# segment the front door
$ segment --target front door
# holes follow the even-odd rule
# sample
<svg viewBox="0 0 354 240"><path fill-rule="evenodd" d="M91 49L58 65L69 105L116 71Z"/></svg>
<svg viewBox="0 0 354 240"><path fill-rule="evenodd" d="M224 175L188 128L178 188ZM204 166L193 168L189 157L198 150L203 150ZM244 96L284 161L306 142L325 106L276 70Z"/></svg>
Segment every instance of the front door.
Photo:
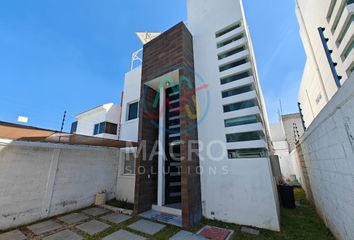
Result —
<svg viewBox="0 0 354 240"><path fill-rule="evenodd" d="M180 150L180 99L178 86L176 86L166 90L166 129L165 150L166 154L165 169L165 204L172 204L181 202L181 173Z"/></svg>

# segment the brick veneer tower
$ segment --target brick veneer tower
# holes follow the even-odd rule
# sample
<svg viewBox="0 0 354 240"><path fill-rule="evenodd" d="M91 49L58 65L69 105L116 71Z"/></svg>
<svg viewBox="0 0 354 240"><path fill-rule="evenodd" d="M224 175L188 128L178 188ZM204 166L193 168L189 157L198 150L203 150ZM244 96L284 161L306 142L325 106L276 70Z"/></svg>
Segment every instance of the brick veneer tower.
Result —
<svg viewBox="0 0 354 240"><path fill-rule="evenodd" d="M189 227L199 222L202 216L200 175L198 171L199 165L199 157L195 154L188 156L192 146L194 150L199 146L194 142L198 139L197 120L189 116L191 112L196 114L195 97L195 82L193 48L193 39L191 34L182 22L173 27L145 45L143 55L141 98L139 106L139 144L145 144L146 152L144 157L143 150L138 154L136 168L135 203L134 209L135 213L140 213L151 209L152 205L157 203L158 179L157 175L158 167L158 157L153 146L158 139L159 130L156 125L157 119L152 119L152 115L159 115L159 109L154 101L157 93L154 89L145 84L150 81L171 72L178 71L179 79L180 102L189 106L189 108L181 107L180 112L180 138L181 144L180 148L181 170L181 191L182 221L183 227ZM155 156L149 161L146 157ZM189 144L191 140L194 144Z"/></svg>

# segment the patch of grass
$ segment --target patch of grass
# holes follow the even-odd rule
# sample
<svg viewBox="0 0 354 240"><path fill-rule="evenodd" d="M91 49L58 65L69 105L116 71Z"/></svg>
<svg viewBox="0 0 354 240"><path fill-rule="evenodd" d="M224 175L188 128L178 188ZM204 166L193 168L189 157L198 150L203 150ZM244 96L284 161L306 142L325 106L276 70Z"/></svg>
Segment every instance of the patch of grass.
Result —
<svg viewBox="0 0 354 240"><path fill-rule="evenodd" d="M217 221L204 219L199 225L194 227L191 231L195 232L202 228L205 225L211 225L231 229L235 231L235 233L231 239L234 240L297 240L335 240L331 232L326 227L313 208L306 199L304 191L301 189L294 189L296 201L300 202L301 206L294 209L281 209L281 232L274 232L266 230L260 230L260 236L255 236L241 232L241 226L234 224L229 224Z"/></svg>
<svg viewBox="0 0 354 240"><path fill-rule="evenodd" d="M260 230L260 236L255 236L241 232L241 226L208 219L204 219L196 226L188 230L194 232L196 232L206 225L210 225L234 230L236 232L230 240L301 240L335 240L330 231L326 228L324 224L317 214L315 210L306 199L303 189L295 189L295 194L296 200L302 205L294 209L281 209L281 232L274 232L266 230ZM79 231L85 240L99 240L121 229L137 234L151 240L166 240L181 230L181 229L175 226L168 225L161 231L153 236L151 236L127 228L129 225L143 218L134 214L132 218L120 224L114 224L104 220L99 217L92 217L95 219L110 224L111 227L100 233L94 236L90 236L80 231ZM132 205L125 201L119 201L115 200L109 202L109 205L121 208L129 209ZM84 210L82 209L73 212L78 212Z"/></svg>
<svg viewBox="0 0 354 240"><path fill-rule="evenodd" d="M108 201L106 204L114 207L121 208L129 210L133 210L134 206L134 204L130 203L126 200L121 200L113 199L115 200Z"/></svg>
<svg viewBox="0 0 354 240"><path fill-rule="evenodd" d="M336 240L331 233L326 227L313 208L306 199L304 191L301 189L294 189L296 201L300 202L301 206L294 209L281 209L281 232L274 232L260 229L260 236L255 236L241 232L241 226L208 219L204 219L196 226L188 231L196 232L200 230L203 226L208 225L231 229L236 231L231 240L297 240ZM149 238L152 239L166 239L178 232L178 228L172 228L158 234L159 235Z"/></svg>

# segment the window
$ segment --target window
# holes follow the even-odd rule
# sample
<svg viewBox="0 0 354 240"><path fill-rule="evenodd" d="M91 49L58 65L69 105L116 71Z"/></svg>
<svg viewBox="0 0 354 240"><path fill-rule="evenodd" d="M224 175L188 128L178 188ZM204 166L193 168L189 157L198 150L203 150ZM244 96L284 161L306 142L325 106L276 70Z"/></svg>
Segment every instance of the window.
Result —
<svg viewBox="0 0 354 240"><path fill-rule="evenodd" d="M351 16L349 20L346 24L344 29L340 35L337 41L337 46L340 46L350 27L354 21L354 15L352 16Z"/></svg>
<svg viewBox="0 0 354 240"><path fill-rule="evenodd" d="M255 131L257 132L247 132L241 133L227 134L226 137L228 143L232 142L236 142L251 141L259 140L263 139L263 133L259 131Z"/></svg>
<svg viewBox="0 0 354 240"><path fill-rule="evenodd" d="M354 66L351 66L349 70L348 75L351 75L354 71Z"/></svg>
<svg viewBox="0 0 354 240"><path fill-rule="evenodd" d="M117 131L118 125L113 123L106 122L105 125L105 133L115 135L117 135Z"/></svg>
<svg viewBox="0 0 354 240"><path fill-rule="evenodd" d="M124 165L124 169L123 174L126 175L131 175L135 174L135 170L136 154L134 153L124 153L123 155Z"/></svg>
<svg viewBox="0 0 354 240"><path fill-rule="evenodd" d="M241 52L245 50L247 48L244 46L240 46L242 47L233 48L235 49L230 50L218 55L218 60L221 60L225 58Z"/></svg>
<svg viewBox="0 0 354 240"><path fill-rule="evenodd" d="M225 120L225 127L232 127L242 125L251 124L255 123L260 122L260 117L256 115L250 115L252 116L247 116L234 118L228 119Z"/></svg>
<svg viewBox="0 0 354 240"><path fill-rule="evenodd" d="M104 131L104 122L96 124L94 126L94 131L93 135L97 135L103 133Z"/></svg>
<svg viewBox="0 0 354 240"><path fill-rule="evenodd" d="M243 38L244 36L244 34L242 33L240 34L239 34L223 41L218 43L217 42L217 47L220 48L225 46L231 43L239 40Z"/></svg>
<svg viewBox="0 0 354 240"><path fill-rule="evenodd" d="M340 14L338 14L336 19L335 20L335 21L331 30L332 32L332 34L334 34L338 26L340 19L343 14L344 10L346 6L354 3L354 0L344 0L344 2L342 3L338 12Z"/></svg>
<svg viewBox="0 0 354 240"><path fill-rule="evenodd" d="M222 97L225 98L244 93L249 92L253 90L254 90L254 89L253 85L249 85L241 87L228 90L222 92Z"/></svg>
<svg viewBox="0 0 354 240"><path fill-rule="evenodd" d="M222 106L225 113L229 112L243 109L253 107L258 106L257 101L254 99L251 100L243 101L242 102L234 103Z"/></svg>
<svg viewBox="0 0 354 240"><path fill-rule="evenodd" d="M248 59L247 58L243 58L245 59L238 60L225 65L219 67L219 71L222 72L235 67L239 66L248 62Z"/></svg>
<svg viewBox="0 0 354 240"><path fill-rule="evenodd" d="M221 79L221 83L222 85L225 84L239 80L252 76L252 75L250 71L246 71L246 72L235 74L228 77L226 77Z"/></svg>
<svg viewBox="0 0 354 240"><path fill-rule="evenodd" d="M94 125L94 130L93 135L96 135L104 133L108 134L117 135L117 131L118 125L113 123L106 122L102 122Z"/></svg>
<svg viewBox="0 0 354 240"><path fill-rule="evenodd" d="M267 149L257 148L255 149L242 149L232 150L228 150L228 155L229 159L246 158L263 158L268 156L268 152Z"/></svg>
<svg viewBox="0 0 354 240"><path fill-rule="evenodd" d="M216 33L216 36L217 38L222 36L240 27L242 25L239 23L235 23L233 24L230 26L229 26L222 30Z"/></svg>
<svg viewBox="0 0 354 240"><path fill-rule="evenodd" d="M331 2L327 16L327 21L329 22L331 19L334 9L335 6L337 2L337 0L332 0Z"/></svg>
<svg viewBox="0 0 354 240"><path fill-rule="evenodd" d="M77 130L78 122L76 121L74 122L73 122L71 126L71 130L70 133L74 134L72 133L76 133Z"/></svg>
<svg viewBox="0 0 354 240"><path fill-rule="evenodd" d="M127 120L132 120L137 118L138 116L138 102L134 102L136 103L132 103L128 104L128 115Z"/></svg>
<svg viewBox="0 0 354 240"><path fill-rule="evenodd" d="M346 49L343 54L343 59L345 60L347 58L354 47L354 40L352 40L352 41Z"/></svg>

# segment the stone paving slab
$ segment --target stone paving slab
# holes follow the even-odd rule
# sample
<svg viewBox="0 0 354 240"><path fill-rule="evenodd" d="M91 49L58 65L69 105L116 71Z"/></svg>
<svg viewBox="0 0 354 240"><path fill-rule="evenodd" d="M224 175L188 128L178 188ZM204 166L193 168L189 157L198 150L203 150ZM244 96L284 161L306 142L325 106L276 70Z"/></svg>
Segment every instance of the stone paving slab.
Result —
<svg viewBox="0 0 354 240"><path fill-rule="evenodd" d="M83 211L82 212L89 215L94 216L99 216L104 214L110 212L109 210L102 208L92 207L94 208L90 208Z"/></svg>
<svg viewBox="0 0 354 240"><path fill-rule="evenodd" d="M75 227L81 230L90 235L93 235L103 231L104 230L110 227L110 225L104 223L96 220L92 220L90 221L82 224Z"/></svg>
<svg viewBox="0 0 354 240"><path fill-rule="evenodd" d="M193 232L188 232L183 230L179 232L175 235L173 236L168 240L207 240L206 238L202 237L192 233Z"/></svg>
<svg viewBox="0 0 354 240"><path fill-rule="evenodd" d="M100 218L116 224L119 224L127 220L131 219L131 216L126 215L117 213L114 213L106 215Z"/></svg>
<svg viewBox="0 0 354 240"><path fill-rule="evenodd" d="M128 226L130 228L137 231L145 233L151 235L153 235L160 231L167 226L165 225L145 220L140 220Z"/></svg>
<svg viewBox="0 0 354 240"><path fill-rule="evenodd" d="M81 236L69 230L65 230L60 232L59 232L44 238L42 239L45 240L79 240L84 239Z"/></svg>
<svg viewBox="0 0 354 240"><path fill-rule="evenodd" d="M62 225L51 220L48 221L46 221L26 227L30 230L36 235L40 235L51 231L56 230L62 227Z"/></svg>
<svg viewBox="0 0 354 240"><path fill-rule="evenodd" d="M116 232L110 235L109 235L102 239L103 240L145 240L146 238L140 236L129 232L124 230L120 230Z"/></svg>
<svg viewBox="0 0 354 240"><path fill-rule="evenodd" d="M28 239L26 237L21 231L17 230L15 230L1 234L0 235L0 240L24 240Z"/></svg>
<svg viewBox="0 0 354 240"><path fill-rule="evenodd" d="M68 224L72 224L76 223L89 219L89 217L83 214L77 213L71 213L73 214L66 215L59 218L58 219L63 222Z"/></svg>
<svg viewBox="0 0 354 240"><path fill-rule="evenodd" d="M261 232L257 229L252 228L243 226L242 228L241 226L241 231L245 233L246 233L258 236L260 233Z"/></svg>

